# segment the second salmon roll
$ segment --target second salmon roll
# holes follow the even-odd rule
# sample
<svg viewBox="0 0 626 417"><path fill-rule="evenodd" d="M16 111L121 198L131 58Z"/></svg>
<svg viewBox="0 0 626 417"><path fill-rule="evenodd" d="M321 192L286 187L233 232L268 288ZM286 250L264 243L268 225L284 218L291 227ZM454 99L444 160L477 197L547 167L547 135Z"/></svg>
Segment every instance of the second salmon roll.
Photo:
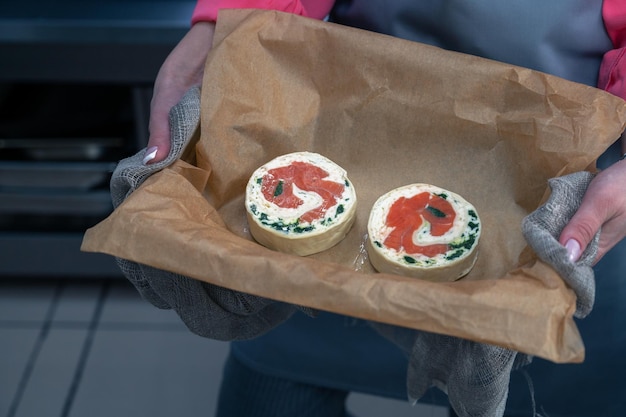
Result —
<svg viewBox="0 0 626 417"><path fill-rule="evenodd" d="M411 184L393 190L380 197L373 205L368 222L368 254L372 265L377 271L434 281L455 281L467 274L473 267L478 255L478 247L481 231L481 223L475 207L458 194L430 184Z"/></svg>
<svg viewBox="0 0 626 417"><path fill-rule="evenodd" d="M357 199L355 190L344 169L329 159L319 154L310 152L296 152L277 157L257 169L250 178L247 185L245 203L251 235L258 242L267 247L281 252L304 256L324 251L339 243L346 235L354 223L356 212Z"/></svg>

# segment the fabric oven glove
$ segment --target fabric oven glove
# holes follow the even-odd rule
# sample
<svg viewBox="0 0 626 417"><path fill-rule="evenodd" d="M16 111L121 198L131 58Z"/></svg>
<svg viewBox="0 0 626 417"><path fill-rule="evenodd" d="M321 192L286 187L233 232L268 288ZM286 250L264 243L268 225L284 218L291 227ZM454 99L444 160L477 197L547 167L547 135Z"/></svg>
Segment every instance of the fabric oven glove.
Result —
<svg viewBox="0 0 626 417"><path fill-rule="evenodd" d="M593 307L595 298L595 278L592 266L598 250L600 230L594 237L577 262L570 261L566 250L558 241L561 232L578 209L585 193L594 176L591 172L582 171L548 180L552 193L544 204L524 218L522 222L522 231L525 239L540 259L554 268L575 293L577 298L575 316L579 318L584 318L590 313Z"/></svg>
<svg viewBox="0 0 626 417"><path fill-rule="evenodd" d="M372 322L372 327L403 349L410 359L407 380L408 396L414 400L421 398L429 387L436 386L447 393L451 405L459 417L501 417L505 410L511 371L528 364L533 360L530 356L504 348L475 342L449 336L429 333ZM577 300L575 316L582 319L592 311L595 294L595 279L592 265L598 250L599 231L576 263L569 260L566 250L558 241L560 233L579 207L585 192L594 175L588 172L579 172L560 177L550 179L551 195L545 203L522 220L522 232L528 243L540 259L552 266L576 294Z"/></svg>
<svg viewBox="0 0 626 417"><path fill-rule="evenodd" d="M192 332L208 338L225 341L249 339L260 335L270 330L287 319L299 309L309 315L314 315L313 310L223 288L178 274L161 270L120 258L115 259L125 276L135 287L143 298L160 309L173 309ZM200 88L191 88L170 112L171 140L171 149L167 158L160 162L148 165L143 165L144 150L121 161L113 172L110 184L114 207L118 206L151 175L171 164L179 158L198 125L200 118Z"/></svg>

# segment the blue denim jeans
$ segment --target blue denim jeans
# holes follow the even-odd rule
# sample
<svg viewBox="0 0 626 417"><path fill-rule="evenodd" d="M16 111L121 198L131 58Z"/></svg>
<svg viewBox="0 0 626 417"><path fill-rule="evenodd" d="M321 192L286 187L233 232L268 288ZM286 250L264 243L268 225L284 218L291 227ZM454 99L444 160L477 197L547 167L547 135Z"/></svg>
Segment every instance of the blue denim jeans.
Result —
<svg viewBox="0 0 626 417"><path fill-rule="evenodd" d="M231 354L227 359L224 370L224 374L217 407L216 417L348 417L345 405L348 391L313 385L292 380L264 374L247 367Z"/></svg>
<svg viewBox="0 0 626 417"><path fill-rule="evenodd" d="M350 391L407 401L406 377L407 359L400 349L379 335L365 321L323 312L313 319L302 314L297 314L276 329L253 340L231 343L231 352L224 369L223 381L217 417L252 416L256 417L345 416L345 400ZM423 402L447 405L447 398L440 391L433 389L427 393Z"/></svg>

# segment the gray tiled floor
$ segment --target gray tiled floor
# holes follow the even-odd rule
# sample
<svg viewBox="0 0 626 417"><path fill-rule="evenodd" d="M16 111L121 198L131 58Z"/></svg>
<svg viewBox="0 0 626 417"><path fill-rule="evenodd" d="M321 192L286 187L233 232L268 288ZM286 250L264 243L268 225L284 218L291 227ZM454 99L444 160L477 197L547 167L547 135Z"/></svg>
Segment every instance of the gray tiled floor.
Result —
<svg viewBox="0 0 626 417"><path fill-rule="evenodd" d="M119 280L81 282L77 281L33 280L8 281L0 279L0 417L86 417L195 416L212 417L221 375L221 367L227 351L227 343L209 340L194 335L185 328L171 311L159 310L141 299L127 282ZM358 417L414 416L427 417L446 417L448 412L440 408L425 406L412 407L404 402L354 394L349 398L348 407Z"/></svg>

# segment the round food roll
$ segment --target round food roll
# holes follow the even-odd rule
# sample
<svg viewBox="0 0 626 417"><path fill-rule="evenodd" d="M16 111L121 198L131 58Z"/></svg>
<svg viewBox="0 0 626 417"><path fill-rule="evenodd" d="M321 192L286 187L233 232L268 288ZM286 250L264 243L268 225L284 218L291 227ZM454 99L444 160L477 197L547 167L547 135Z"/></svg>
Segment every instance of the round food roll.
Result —
<svg viewBox="0 0 626 417"><path fill-rule="evenodd" d="M368 222L368 255L373 266L377 271L434 281L455 281L467 274L473 267L478 255L478 248L481 231L481 223L475 207L457 194L430 184L412 184L392 190L380 197L373 205Z"/></svg>
<svg viewBox="0 0 626 417"><path fill-rule="evenodd" d="M330 248L345 238L355 220L357 200L355 190L344 169L320 154L309 152L296 152L277 157L257 169L250 178L247 185L245 202L250 230L253 238L259 243L273 250L303 256L314 254Z"/></svg>

